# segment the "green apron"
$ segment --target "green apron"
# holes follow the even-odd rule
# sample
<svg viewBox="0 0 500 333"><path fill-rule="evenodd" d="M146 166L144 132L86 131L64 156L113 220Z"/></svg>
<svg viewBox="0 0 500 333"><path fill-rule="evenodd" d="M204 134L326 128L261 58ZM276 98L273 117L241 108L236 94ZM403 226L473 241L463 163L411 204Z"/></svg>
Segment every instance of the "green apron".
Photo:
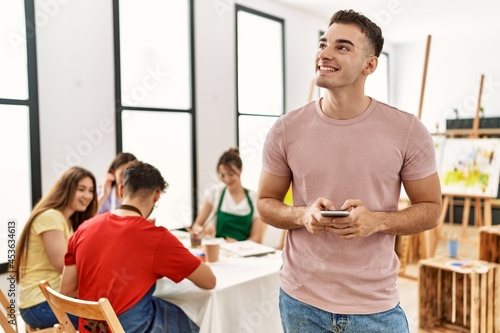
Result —
<svg viewBox="0 0 500 333"><path fill-rule="evenodd" d="M253 214L254 208L247 190L245 189L246 196L250 207L250 213L247 215L236 215L224 212L220 210L227 187L223 189L217 210L216 237L222 237L224 238L229 237L235 239L239 241L245 240L249 238L252 225Z"/></svg>

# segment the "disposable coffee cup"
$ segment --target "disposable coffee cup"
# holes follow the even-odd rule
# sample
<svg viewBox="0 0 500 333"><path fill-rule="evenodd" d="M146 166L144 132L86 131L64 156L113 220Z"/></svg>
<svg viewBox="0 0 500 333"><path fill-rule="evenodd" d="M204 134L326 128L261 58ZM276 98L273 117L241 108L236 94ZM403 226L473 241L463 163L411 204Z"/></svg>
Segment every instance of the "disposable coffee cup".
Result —
<svg viewBox="0 0 500 333"><path fill-rule="evenodd" d="M190 236L191 248L197 248L201 246L201 235L196 235L192 232L191 231Z"/></svg>
<svg viewBox="0 0 500 333"><path fill-rule="evenodd" d="M218 241L212 240L205 240L203 246L205 254L206 260L206 262L213 263L219 261L220 244Z"/></svg>

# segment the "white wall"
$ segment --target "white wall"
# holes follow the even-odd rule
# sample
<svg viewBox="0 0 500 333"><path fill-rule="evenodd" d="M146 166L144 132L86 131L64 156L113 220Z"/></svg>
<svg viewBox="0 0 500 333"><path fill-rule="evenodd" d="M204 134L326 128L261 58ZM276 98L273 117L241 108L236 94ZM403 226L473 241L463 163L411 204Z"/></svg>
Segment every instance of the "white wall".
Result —
<svg viewBox="0 0 500 333"><path fill-rule="evenodd" d="M497 38L494 29L488 32L471 36L443 37L432 37L422 115L422 119L430 131L435 131L437 123L440 131L445 131L445 119L455 117L454 108L458 108L461 118L473 118L476 112L481 75L485 75L481 104L484 108L485 117L500 116L500 68L497 63L500 56L500 44L496 43ZM417 113L421 88L426 41L419 43L398 45L392 58L396 59L395 70L395 80L396 98L394 102L397 106L410 112Z"/></svg>
<svg viewBox="0 0 500 333"><path fill-rule="evenodd" d="M78 164L94 172L99 179L104 175L108 165L115 154L114 110L114 77L112 9L111 2L95 0L64 0L52 1L36 0L37 42L39 101L42 178L42 189L45 194L63 171L71 165Z"/></svg>

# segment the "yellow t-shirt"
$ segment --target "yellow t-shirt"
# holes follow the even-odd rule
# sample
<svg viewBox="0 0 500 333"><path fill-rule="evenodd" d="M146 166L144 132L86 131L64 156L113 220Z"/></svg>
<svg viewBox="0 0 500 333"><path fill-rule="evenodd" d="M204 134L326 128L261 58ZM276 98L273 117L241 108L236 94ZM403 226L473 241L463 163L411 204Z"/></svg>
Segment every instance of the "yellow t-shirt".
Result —
<svg viewBox="0 0 500 333"><path fill-rule="evenodd" d="M73 231L60 211L54 209L50 209L36 216L32 224L29 235L29 244L25 269L19 284L20 308L28 308L46 301L38 285L41 280L47 280L55 290L60 291L61 274L57 272L50 262L45 251L41 234L46 231L57 230L62 231L67 242Z"/></svg>

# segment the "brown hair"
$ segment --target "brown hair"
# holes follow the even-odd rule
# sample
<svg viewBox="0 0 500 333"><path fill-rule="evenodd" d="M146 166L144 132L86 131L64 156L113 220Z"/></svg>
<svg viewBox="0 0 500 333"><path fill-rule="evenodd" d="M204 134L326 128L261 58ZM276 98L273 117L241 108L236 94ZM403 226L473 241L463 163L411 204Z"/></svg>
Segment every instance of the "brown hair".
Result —
<svg viewBox="0 0 500 333"><path fill-rule="evenodd" d="M240 154L238 149L233 147L229 149L225 152L222 155L219 159L216 170L218 171L219 167L219 166L223 165L232 170L233 170L235 166L238 170L242 171L242 161L240 157Z"/></svg>
<svg viewBox="0 0 500 333"><path fill-rule="evenodd" d="M331 18L328 27L335 23L350 24L354 24L360 28L362 32L368 39L370 45L373 50L375 56L378 58L383 48L384 40L382 33L381 28L372 21L365 16L351 9L349 10L342 10L335 12Z"/></svg>
<svg viewBox="0 0 500 333"><path fill-rule="evenodd" d="M108 169L108 173L113 173L121 166L130 162L135 161L138 159L131 153L123 152L119 152L116 156L111 163ZM114 186L116 181L112 181L112 186Z"/></svg>
<svg viewBox="0 0 500 333"><path fill-rule="evenodd" d="M59 178L50 190L34 207L21 233L16 250L16 260L14 270L16 273L16 280L19 281L26 264L29 241L30 230L35 218L42 213L50 209L61 209L71 204L75 196L79 181L86 177L90 177L93 183L94 189L94 194L91 202L84 212L76 212L70 216L73 230L76 231L80 224L84 221L96 215L98 203L97 201L96 182L94 175L89 171L80 167L71 167Z"/></svg>

